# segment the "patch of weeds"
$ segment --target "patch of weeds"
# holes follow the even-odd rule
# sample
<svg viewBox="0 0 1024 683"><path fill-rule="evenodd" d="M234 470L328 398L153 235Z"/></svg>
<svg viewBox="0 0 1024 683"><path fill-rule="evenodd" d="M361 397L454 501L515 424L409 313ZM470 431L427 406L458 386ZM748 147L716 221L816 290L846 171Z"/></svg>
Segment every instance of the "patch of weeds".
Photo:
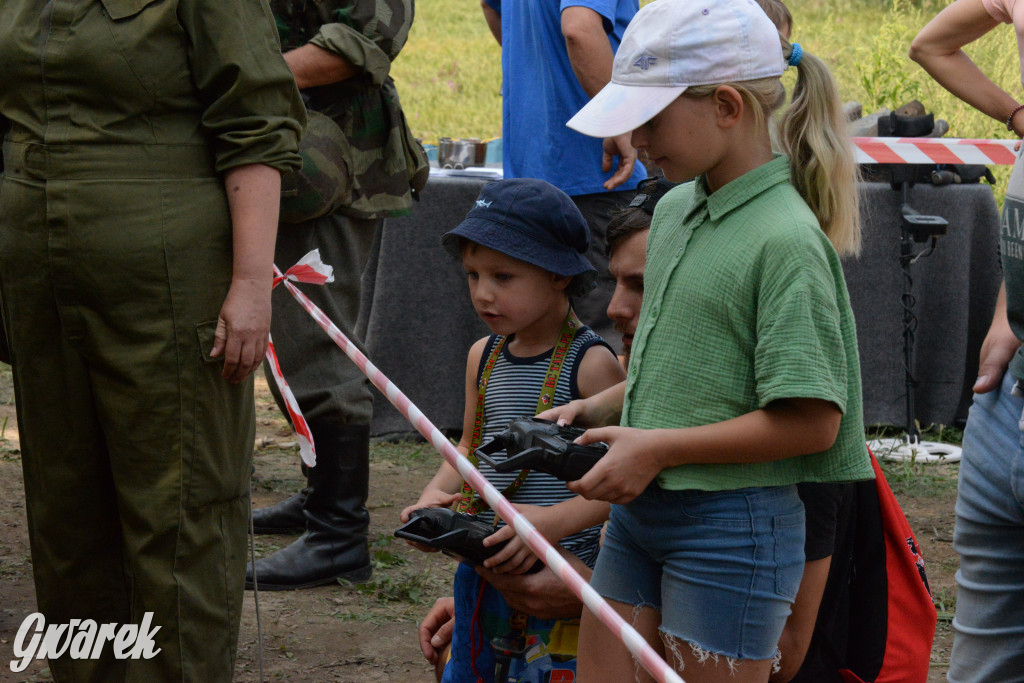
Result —
<svg viewBox="0 0 1024 683"><path fill-rule="evenodd" d="M892 0L887 14L881 22L871 45L857 49L857 75L864 92L863 106L865 114L883 107L894 109L911 100L920 99L923 89L920 80L906 78L905 50L893 49L894 45L909 45L916 32L908 16L911 9L905 0Z"/></svg>
<svg viewBox="0 0 1024 683"><path fill-rule="evenodd" d="M956 491L958 466L954 464L941 464L920 462L913 460L879 460L886 479L893 492L899 497L905 496L915 498L932 497L945 494L950 495Z"/></svg>
<svg viewBox="0 0 1024 683"><path fill-rule="evenodd" d="M371 556L371 563L374 570L380 570L399 567L406 565L408 561L406 557L393 551L391 547L393 539L389 536L384 534L380 534L377 539L373 540L369 545Z"/></svg>
<svg viewBox="0 0 1024 683"><path fill-rule="evenodd" d="M938 622L951 622L955 616L957 597L955 588L948 587L944 587L933 590L932 595L932 599L937 611L937 618Z"/></svg>
<svg viewBox="0 0 1024 683"><path fill-rule="evenodd" d="M875 451L890 487L897 496L921 497L951 494L955 493L959 468L958 463L928 462L914 460L887 460L884 453ZM921 440L957 444L962 443L963 431L954 427L932 424L921 430ZM873 426L866 431L866 440L901 438L905 433L904 428L889 426Z"/></svg>
<svg viewBox="0 0 1024 683"><path fill-rule="evenodd" d="M962 445L963 439L963 430L952 426L931 424L922 429L922 439L925 440L957 445Z"/></svg>
<svg viewBox="0 0 1024 683"><path fill-rule="evenodd" d="M377 441L371 444L371 459L376 460L383 460L395 464L420 466L426 464L435 464L439 462L441 457L433 448L421 440L405 440L396 442L382 441Z"/></svg>
<svg viewBox="0 0 1024 683"><path fill-rule="evenodd" d="M427 595L433 595L437 582L430 572L413 569L407 569L399 571L375 575L370 581L362 584L353 585L348 582L339 580L341 584L352 588L362 595L386 603L401 603L423 604Z"/></svg>

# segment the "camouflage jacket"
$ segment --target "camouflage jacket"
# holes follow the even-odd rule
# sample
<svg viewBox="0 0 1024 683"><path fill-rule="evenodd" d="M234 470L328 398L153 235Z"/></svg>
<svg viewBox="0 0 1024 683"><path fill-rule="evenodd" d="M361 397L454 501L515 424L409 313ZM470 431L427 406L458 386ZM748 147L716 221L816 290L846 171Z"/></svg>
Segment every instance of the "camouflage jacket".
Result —
<svg viewBox="0 0 1024 683"><path fill-rule="evenodd" d="M391 63L405 43L414 17L414 0L269 0L277 25L284 52L310 43L336 54L363 70L362 74L341 83L305 89L309 107L330 116L339 126L347 138L350 153L345 161L352 176L351 200L341 212L363 218L389 217L408 213L411 208L411 186L421 188L426 179L427 163L421 147L414 139L404 117L395 85L389 74Z"/></svg>

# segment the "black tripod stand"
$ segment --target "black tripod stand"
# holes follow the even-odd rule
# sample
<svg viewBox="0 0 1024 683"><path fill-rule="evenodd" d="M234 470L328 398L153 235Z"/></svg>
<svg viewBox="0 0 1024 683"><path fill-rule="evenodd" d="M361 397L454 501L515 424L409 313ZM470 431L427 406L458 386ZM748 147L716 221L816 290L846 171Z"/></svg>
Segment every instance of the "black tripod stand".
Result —
<svg viewBox="0 0 1024 683"><path fill-rule="evenodd" d="M901 193L902 202L900 208L900 264L903 277L903 291L900 299L903 312L903 342L905 385L905 434L900 438L878 439L868 442L871 448L881 455L896 459L925 460L935 460L958 454L958 449L939 443L921 441L916 419L915 398L918 383L914 376L916 319L914 312L916 299L913 293L912 265L918 260L931 254L935 248L938 236L946 234L948 230L948 221L940 216L924 215L915 210L910 204L910 192L917 170L913 165L894 165L890 167L892 189Z"/></svg>

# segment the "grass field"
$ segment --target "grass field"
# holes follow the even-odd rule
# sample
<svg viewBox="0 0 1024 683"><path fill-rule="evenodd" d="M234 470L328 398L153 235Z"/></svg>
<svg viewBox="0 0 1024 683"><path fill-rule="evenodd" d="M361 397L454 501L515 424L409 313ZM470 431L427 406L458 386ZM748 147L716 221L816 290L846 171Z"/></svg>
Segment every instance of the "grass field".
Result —
<svg viewBox="0 0 1024 683"><path fill-rule="evenodd" d="M906 57L912 38L947 2L894 0L793 0L788 4L795 17L793 39L807 50L825 59L835 72L844 100L858 100L867 114L881 107L895 108L915 98L950 125L949 137L1005 138L1009 135L1003 124L982 115L948 94ZM478 0L420 0L410 39L392 70L414 133L429 143L442 136L491 138L501 136L500 49L484 23ZM1013 28L1002 26L969 47L968 52L986 74L1008 91L1021 95L1018 55ZM1008 177L1008 166L996 173L1002 182ZM791 88L796 76L787 73L784 80Z"/></svg>

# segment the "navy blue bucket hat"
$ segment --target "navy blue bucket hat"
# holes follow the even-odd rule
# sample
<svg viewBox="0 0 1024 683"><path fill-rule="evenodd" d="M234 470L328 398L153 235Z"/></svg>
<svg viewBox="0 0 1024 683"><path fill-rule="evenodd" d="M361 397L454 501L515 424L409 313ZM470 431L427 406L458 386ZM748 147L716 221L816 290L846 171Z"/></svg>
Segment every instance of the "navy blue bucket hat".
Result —
<svg viewBox="0 0 1024 683"><path fill-rule="evenodd" d="M573 202L564 192L544 181L524 178L496 181L485 186L473 207L459 226L442 236L442 243L448 252L458 258L460 237L536 266L562 277L578 276L587 273L596 275L596 270L584 256L590 245L590 233L587 223Z"/></svg>

